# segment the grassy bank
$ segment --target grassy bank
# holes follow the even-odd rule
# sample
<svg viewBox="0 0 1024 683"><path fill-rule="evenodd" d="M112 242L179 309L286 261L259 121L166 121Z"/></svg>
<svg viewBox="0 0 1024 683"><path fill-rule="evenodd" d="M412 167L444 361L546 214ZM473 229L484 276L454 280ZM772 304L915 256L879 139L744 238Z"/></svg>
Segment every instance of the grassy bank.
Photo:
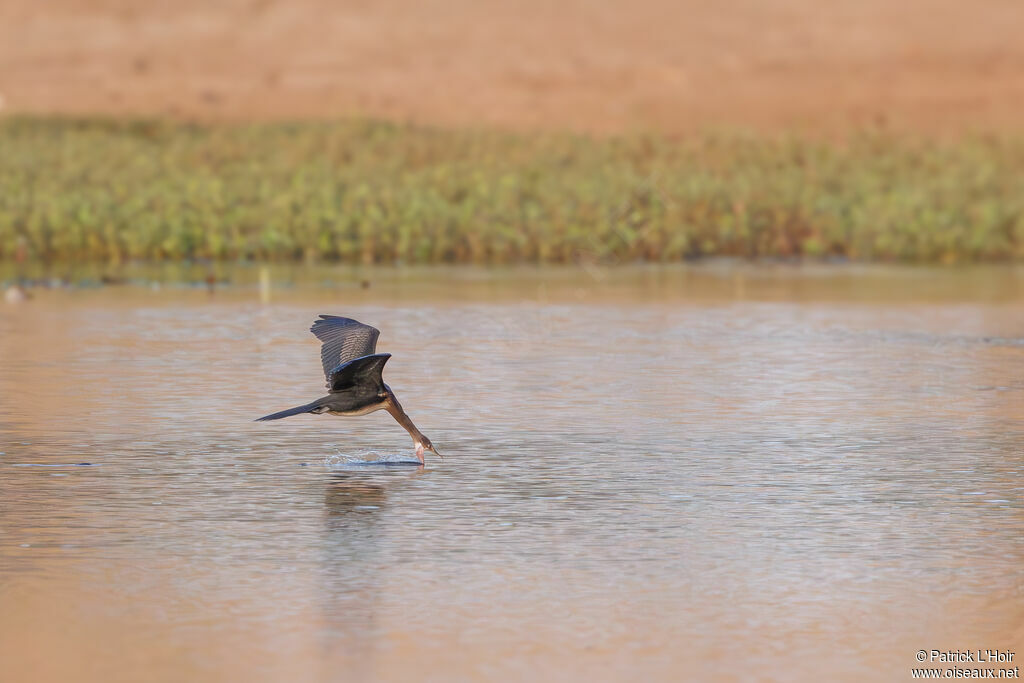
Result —
<svg viewBox="0 0 1024 683"><path fill-rule="evenodd" d="M369 122L199 126L161 122L81 121L15 118L0 120L0 258L116 262L186 258L295 260L312 259L358 263L669 261L705 256L818 257L935 262L1024 260L1024 139L966 139L937 143L865 133L840 142L716 134L676 141L640 136L598 140L564 134L523 135L478 131L445 131Z"/></svg>

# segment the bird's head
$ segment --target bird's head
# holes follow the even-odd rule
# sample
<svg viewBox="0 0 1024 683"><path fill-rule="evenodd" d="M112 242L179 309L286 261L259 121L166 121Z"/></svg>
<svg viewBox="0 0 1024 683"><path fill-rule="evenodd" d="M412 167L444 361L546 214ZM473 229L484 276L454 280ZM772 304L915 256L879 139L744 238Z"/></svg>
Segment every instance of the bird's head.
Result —
<svg viewBox="0 0 1024 683"><path fill-rule="evenodd" d="M430 451L439 457L443 458L433 445L429 438L422 436L420 440L416 444L416 453L418 458L422 461L424 451Z"/></svg>

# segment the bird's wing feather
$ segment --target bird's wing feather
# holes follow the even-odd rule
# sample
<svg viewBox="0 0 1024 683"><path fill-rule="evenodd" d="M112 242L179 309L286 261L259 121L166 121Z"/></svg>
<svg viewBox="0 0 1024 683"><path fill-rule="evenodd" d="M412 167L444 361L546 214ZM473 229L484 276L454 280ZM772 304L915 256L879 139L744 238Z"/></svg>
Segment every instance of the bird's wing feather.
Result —
<svg viewBox="0 0 1024 683"><path fill-rule="evenodd" d="M392 354L385 353L370 355L352 360L342 364L332 370L328 376L327 388L332 392L339 392L355 386L365 389L371 389L379 392L384 390L382 372L384 365Z"/></svg>
<svg viewBox="0 0 1024 683"><path fill-rule="evenodd" d="M352 360L370 355L375 353L379 330L349 318L327 315L320 315L320 319L315 321L310 329L315 336L322 341L321 356L324 373L329 381L335 368Z"/></svg>

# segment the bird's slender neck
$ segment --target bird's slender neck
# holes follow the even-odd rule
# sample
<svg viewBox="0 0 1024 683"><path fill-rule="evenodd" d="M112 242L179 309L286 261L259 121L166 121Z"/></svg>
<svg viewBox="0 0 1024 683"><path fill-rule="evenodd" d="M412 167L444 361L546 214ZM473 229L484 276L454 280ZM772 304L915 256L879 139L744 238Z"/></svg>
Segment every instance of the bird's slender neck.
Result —
<svg viewBox="0 0 1024 683"><path fill-rule="evenodd" d="M402 427L406 429L416 444L422 444L425 438L424 436L406 413L392 391L388 388L388 398L385 405L386 409Z"/></svg>

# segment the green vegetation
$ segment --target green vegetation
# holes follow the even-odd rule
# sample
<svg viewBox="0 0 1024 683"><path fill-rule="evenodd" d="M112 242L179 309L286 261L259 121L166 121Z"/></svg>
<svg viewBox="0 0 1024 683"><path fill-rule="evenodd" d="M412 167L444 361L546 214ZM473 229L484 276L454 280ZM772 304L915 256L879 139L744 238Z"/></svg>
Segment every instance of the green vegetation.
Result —
<svg viewBox="0 0 1024 683"><path fill-rule="evenodd" d="M754 135L706 135L678 141L642 135L600 139L564 134L514 134L491 131L440 130L376 122L233 125L196 125L166 122L13 118L0 121L0 258L111 262L189 258L293 260L312 259L358 263L671 261L710 255L752 257L845 257L862 260L951 261L1020 260L1024 255L1024 138L977 138L935 142L867 132L836 142Z"/></svg>

